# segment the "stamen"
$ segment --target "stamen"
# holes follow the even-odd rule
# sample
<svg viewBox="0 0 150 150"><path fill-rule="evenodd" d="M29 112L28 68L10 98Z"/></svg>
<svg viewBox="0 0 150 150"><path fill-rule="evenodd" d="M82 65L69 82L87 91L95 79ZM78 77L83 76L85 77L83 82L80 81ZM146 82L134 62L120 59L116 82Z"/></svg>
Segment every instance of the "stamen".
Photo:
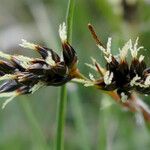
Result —
<svg viewBox="0 0 150 150"><path fill-rule="evenodd" d="M106 85L110 85L112 82L113 77L113 75L114 77L113 72L107 71L104 76L104 81Z"/></svg>
<svg viewBox="0 0 150 150"><path fill-rule="evenodd" d="M10 74L5 74L5 75L0 77L0 81L4 80L15 79L16 77L16 75Z"/></svg>
<svg viewBox="0 0 150 150"><path fill-rule="evenodd" d="M144 60L144 56L142 55L140 55L139 60L139 62L142 62Z"/></svg>
<svg viewBox="0 0 150 150"><path fill-rule="evenodd" d="M36 91L40 88L44 86L44 82L39 82L33 86L30 90L30 92L34 93Z"/></svg>
<svg viewBox="0 0 150 150"><path fill-rule="evenodd" d="M92 25L90 24L88 24L88 27L92 35L94 40L95 40L98 47L106 56L105 57L106 60L109 64L112 60L111 47L111 42L112 38L108 38L107 47L107 49L102 42L101 43L101 39L100 41Z"/></svg>
<svg viewBox="0 0 150 150"><path fill-rule="evenodd" d="M104 57L108 63L112 62L112 58L111 49L111 40L113 39L109 38L108 37L107 48L106 49L100 45L97 45L99 49L103 52L105 56Z"/></svg>
<svg viewBox="0 0 150 150"><path fill-rule="evenodd" d="M122 61L126 59L125 58L127 55L129 49L131 49L132 45L132 43L130 39L123 47L120 51L120 58Z"/></svg>
<svg viewBox="0 0 150 150"><path fill-rule="evenodd" d="M0 97L8 97L8 99L3 103L2 108L3 110L5 108L7 104L15 98L15 97L19 94L15 91L12 92L0 93Z"/></svg>
<svg viewBox="0 0 150 150"><path fill-rule="evenodd" d="M37 45L34 44L26 41L27 40L22 39L22 44L20 44L18 45L24 48L35 49L36 49Z"/></svg>
<svg viewBox="0 0 150 150"><path fill-rule="evenodd" d="M10 60L11 59L11 55L5 53L1 51L0 52L0 57Z"/></svg>
<svg viewBox="0 0 150 150"><path fill-rule="evenodd" d="M94 74L89 73L89 76L90 80L95 81L95 79L93 75Z"/></svg>
<svg viewBox="0 0 150 150"><path fill-rule="evenodd" d="M141 79L141 77L139 77L136 73L136 75L130 82L131 87L132 86L137 85L137 82L135 82Z"/></svg>
<svg viewBox="0 0 150 150"><path fill-rule="evenodd" d="M126 102L128 100L128 96L123 92L121 94L121 100L122 102Z"/></svg>
<svg viewBox="0 0 150 150"><path fill-rule="evenodd" d="M30 67L31 63L31 62L35 59L31 58L25 56L19 55L13 55L12 58L13 60L13 58L19 61L20 65L24 68L26 69Z"/></svg>
<svg viewBox="0 0 150 150"><path fill-rule="evenodd" d="M149 85L150 87L150 74L148 77L147 75L146 81L145 79L144 85L148 87Z"/></svg>
<svg viewBox="0 0 150 150"><path fill-rule="evenodd" d="M59 35L62 42L63 43L67 41L67 31L66 26L64 21L63 24L60 24L59 29Z"/></svg>
<svg viewBox="0 0 150 150"><path fill-rule="evenodd" d="M144 47L142 46L138 48L137 49L138 41L139 38L137 36L137 38L134 45L132 45L134 46L130 48L132 57L135 58L137 58L138 51Z"/></svg>
<svg viewBox="0 0 150 150"><path fill-rule="evenodd" d="M108 39L107 46L107 51L109 55L111 52L111 44L112 38L109 37Z"/></svg>
<svg viewBox="0 0 150 150"><path fill-rule="evenodd" d="M85 64L85 65L94 70L97 71L97 69L94 65L86 63Z"/></svg>

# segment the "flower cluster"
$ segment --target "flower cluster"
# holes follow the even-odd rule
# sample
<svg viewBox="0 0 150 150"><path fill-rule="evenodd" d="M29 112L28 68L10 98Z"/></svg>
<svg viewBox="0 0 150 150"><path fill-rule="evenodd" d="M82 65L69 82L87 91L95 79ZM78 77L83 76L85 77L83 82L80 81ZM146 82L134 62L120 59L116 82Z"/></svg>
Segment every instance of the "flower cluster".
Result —
<svg viewBox="0 0 150 150"><path fill-rule="evenodd" d="M0 57L1 57L7 60L0 60L0 81L4 81L3 82L0 86L0 97L6 97L8 98L3 105L2 108L4 108L8 102L9 102L15 97L19 95L32 93L34 92L41 87L46 86L59 86L64 84L69 81L76 76L77 66L76 68L77 62L77 58L76 53L72 47L68 42L67 40L66 27L64 22L59 28L59 34L61 39L63 50L62 58L55 52L51 49L42 46L27 42L26 40L22 40L22 44L20 44L20 46L25 48L32 49L38 52L41 56L41 58L31 58L20 55L11 55L0 52Z"/></svg>
<svg viewBox="0 0 150 150"><path fill-rule="evenodd" d="M106 47L103 44L98 38L95 32L93 27L89 24L89 28L95 40L98 47L102 52L106 61L106 67L102 67L96 60L92 58L93 64L85 64L97 72L98 72L100 76L98 79L95 79L93 75L89 74L90 79L87 78L78 71L77 65L78 59L75 51L72 47L67 40L67 36L65 22L59 28L59 34L61 41L63 50L62 53L62 58L55 52L51 49L42 46L27 42L26 40L22 40L22 44L20 44L21 47L36 50L41 56L41 58L31 58L20 55L11 55L0 52L0 56L8 61L0 60L0 81L4 81L0 86L0 97L6 97L8 98L3 105L3 108L15 97L19 95L32 93L44 86L60 86L72 80L79 83L82 83L86 86L94 86L101 90L114 92L115 91L121 100L124 102L131 98L132 92L135 91L145 94L150 94L150 69L146 67L146 63L144 61L144 56L142 55L138 56L138 51L144 47L138 47L138 37L134 43L130 40L124 45L122 49L119 49L119 54L115 56L111 53L111 38L108 38L108 41ZM132 58L130 63L127 62L126 58L130 50L131 58Z"/></svg>
<svg viewBox="0 0 150 150"><path fill-rule="evenodd" d="M89 28L93 36L96 41L98 47L102 52L106 61L106 66L105 68L101 67L99 63L94 59L92 59L94 65L88 64L87 65L98 72L101 76L99 79L94 79L93 75L89 74L91 79L89 82L85 82L82 80L81 82L85 83L86 86L90 85L94 86L93 85L102 90L109 91L117 91L117 93L120 97L120 99L124 102L129 99L131 98L132 91L135 91L144 94L150 94L150 68L146 68L146 64L144 61L144 56L142 55L141 54L138 58L138 51L144 47L138 47L138 37L134 43L130 40L124 45L122 49L119 49L119 54L115 56L111 53L111 38L108 38L107 46L105 47L100 41L97 37L96 33L91 25L89 25ZM130 50L131 56L131 63L129 64L126 59L127 55Z"/></svg>

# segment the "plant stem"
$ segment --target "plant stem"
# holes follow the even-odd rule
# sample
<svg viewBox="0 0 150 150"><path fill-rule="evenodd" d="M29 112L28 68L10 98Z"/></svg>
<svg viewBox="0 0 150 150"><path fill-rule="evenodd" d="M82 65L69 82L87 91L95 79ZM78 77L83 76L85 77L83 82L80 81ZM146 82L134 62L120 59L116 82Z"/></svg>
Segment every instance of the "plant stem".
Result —
<svg viewBox="0 0 150 150"><path fill-rule="evenodd" d="M70 44L72 40L72 31L73 17L74 12L75 0L69 0L68 5L67 13L66 16L67 30L67 40Z"/></svg>
<svg viewBox="0 0 150 150"><path fill-rule="evenodd" d="M65 119L65 115L67 103L67 92L66 87L67 86L63 85L60 90L60 95L58 103L57 121L57 125L56 142L56 150L63 150L64 148L64 133ZM66 17L67 33L67 40L70 44L71 42L71 38L72 28L73 18L74 4L75 0L69 0L68 5L67 13Z"/></svg>
<svg viewBox="0 0 150 150"><path fill-rule="evenodd" d="M56 150L63 150L64 148L64 130L65 118L65 114L67 102L67 92L66 87L67 86L63 85L60 90L60 95L58 103L58 107L57 120L57 135L56 139L57 137L56 142Z"/></svg>

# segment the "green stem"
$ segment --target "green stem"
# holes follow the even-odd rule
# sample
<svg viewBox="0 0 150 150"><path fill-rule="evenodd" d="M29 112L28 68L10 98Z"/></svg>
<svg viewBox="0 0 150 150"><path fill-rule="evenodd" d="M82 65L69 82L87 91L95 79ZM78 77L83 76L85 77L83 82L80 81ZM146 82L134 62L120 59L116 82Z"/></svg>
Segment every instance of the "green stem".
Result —
<svg viewBox="0 0 150 150"><path fill-rule="evenodd" d="M71 36L72 38L72 31L73 17L74 12L75 0L69 0L68 5L67 13L66 17L67 29L67 40L70 44L72 40Z"/></svg>
<svg viewBox="0 0 150 150"><path fill-rule="evenodd" d="M67 92L66 87L67 86L63 85L60 90L60 95L58 103L58 107L57 120L57 133L56 146L56 150L63 150L64 148L64 130L65 118L65 114L67 102Z"/></svg>
<svg viewBox="0 0 150 150"><path fill-rule="evenodd" d="M64 148L64 133L65 119L65 115L67 103L67 92L66 87L67 86L63 85L60 90L60 97L58 103L57 121L57 125L56 142L56 150L63 150ZM69 0L67 12L66 18L67 32L67 40L70 44L71 42L71 38L72 28L73 18L74 4L75 0Z"/></svg>

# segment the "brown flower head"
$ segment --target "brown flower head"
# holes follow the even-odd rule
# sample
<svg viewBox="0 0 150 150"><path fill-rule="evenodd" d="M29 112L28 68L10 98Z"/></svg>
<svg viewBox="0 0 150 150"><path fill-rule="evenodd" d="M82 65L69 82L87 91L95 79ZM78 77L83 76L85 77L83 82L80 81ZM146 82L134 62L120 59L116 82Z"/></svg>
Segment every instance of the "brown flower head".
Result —
<svg viewBox="0 0 150 150"><path fill-rule="evenodd" d="M100 89L102 90L109 91L116 91L120 97L121 100L124 101L130 99L132 92L135 91L144 94L150 94L150 68L146 68L146 64L144 61L144 56L142 55L141 54L138 58L138 51L144 47L138 47L138 37L134 43L130 40L124 45L122 49L118 49L120 53L116 56L114 56L111 52L111 38L108 38L107 46L105 47L98 38L92 26L89 23L89 28L96 42L98 47L102 52L106 61L106 66L105 68L101 67L99 63L94 59L92 57L93 65L89 64L87 64L89 67L95 70L99 73L101 77L97 79L95 79L93 75L90 74L90 79L89 81L83 80L78 81L83 83L87 86L95 86ZM131 56L132 58L131 63L128 63L126 59L127 55L130 50Z"/></svg>
<svg viewBox="0 0 150 150"><path fill-rule="evenodd" d="M51 49L42 46L27 42L26 40L22 40L22 44L20 44L20 46L25 48L32 49L38 52L41 56L41 58L31 58L20 55L11 55L0 52L0 57L1 57L7 60L7 61L0 60L0 81L4 81L0 86L0 97L9 97L3 105L3 109L5 107L8 102L18 95L33 93L34 92L41 87L46 86L60 86L71 80L71 79L75 77L76 72L77 68L76 66L77 62L77 58L75 50L72 47L68 42L67 39L65 22L63 25L60 25L59 32L62 43L63 49L63 54L62 58L55 52Z"/></svg>

